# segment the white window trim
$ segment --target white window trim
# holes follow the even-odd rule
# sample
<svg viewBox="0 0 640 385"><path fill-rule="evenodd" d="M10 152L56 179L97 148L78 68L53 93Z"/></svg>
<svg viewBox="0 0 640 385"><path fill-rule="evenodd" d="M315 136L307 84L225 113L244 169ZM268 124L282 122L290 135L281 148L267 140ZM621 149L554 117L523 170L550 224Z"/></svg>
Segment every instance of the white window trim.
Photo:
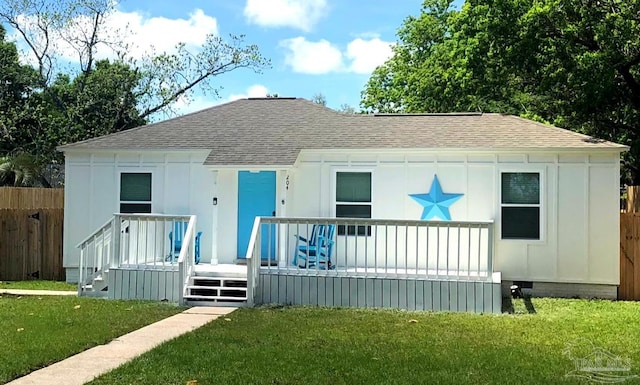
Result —
<svg viewBox="0 0 640 385"><path fill-rule="evenodd" d="M331 169L331 181L330 185L331 193L331 207L330 209L332 217L337 218L336 213L336 208L337 204L369 205L371 208L371 218L374 218L374 179L374 168L370 167L348 167L335 167ZM337 182L337 172L352 173L371 173L371 202L338 202L336 198ZM345 237L356 237L359 235L350 235L346 234L340 236L336 230L336 236Z"/></svg>
<svg viewBox="0 0 640 385"><path fill-rule="evenodd" d="M497 219L496 224L499 226L496 239L502 242L512 242L532 244L542 244L546 243L547 235L547 221L546 183L547 177L545 168L538 166L533 167L526 165L513 166L506 168L502 168L498 169L497 182L498 199L497 206L498 210L496 217ZM539 216L540 235L539 239L515 239L502 237L502 207L540 207ZM540 198L538 204L502 204L502 173L539 173L539 188Z"/></svg>
<svg viewBox="0 0 640 385"><path fill-rule="evenodd" d="M337 204L361 205L366 206L366 205L371 206L371 217L374 217L373 207L374 195L373 193L374 169L369 167L365 168L355 167L341 167L339 168L332 168L331 183L330 182L331 194L331 213L332 217L336 218L336 208ZM337 173L371 173L371 202L338 202L336 197L337 181Z"/></svg>
<svg viewBox="0 0 640 385"><path fill-rule="evenodd" d="M138 168L133 168L129 169L122 169L118 170L117 177L117 188L116 192L117 196L115 212L120 213L120 208L121 204L151 204L151 213L155 212L154 211L154 202L155 192L154 185L156 177L154 170L150 169ZM151 174L151 201L120 201L122 174L135 174Z"/></svg>

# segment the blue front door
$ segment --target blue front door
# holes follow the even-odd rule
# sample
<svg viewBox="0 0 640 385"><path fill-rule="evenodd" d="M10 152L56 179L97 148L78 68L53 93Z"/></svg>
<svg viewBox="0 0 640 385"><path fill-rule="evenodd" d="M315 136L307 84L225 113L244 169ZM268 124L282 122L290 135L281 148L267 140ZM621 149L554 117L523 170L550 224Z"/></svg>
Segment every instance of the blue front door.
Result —
<svg viewBox="0 0 640 385"><path fill-rule="evenodd" d="M276 175L275 171L264 171L258 172L240 171L238 175L238 217L237 250L238 258L245 258L255 218L259 216L275 216L276 194ZM267 231L267 226L262 227L263 232L261 236L262 242L261 248L262 257L275 259L275 231Z"/></svg>

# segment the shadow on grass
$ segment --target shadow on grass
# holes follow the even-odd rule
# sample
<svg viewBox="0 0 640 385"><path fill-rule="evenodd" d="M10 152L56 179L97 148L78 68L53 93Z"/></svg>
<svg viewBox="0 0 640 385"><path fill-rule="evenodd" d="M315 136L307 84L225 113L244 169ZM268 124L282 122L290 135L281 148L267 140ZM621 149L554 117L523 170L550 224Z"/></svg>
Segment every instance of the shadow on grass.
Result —
<svg viewBox="0 0 640 385"><path fill-rule="evenodd" d="M506 297L503 297L502 304L502 310L501 308L502 313L506 313L511 314L522 313L520 312L516 312L515 305L514 301L519 301L520 299L514 299L510 296ZM537 313L533 304L530 296L524 296L522 299L522 303L523 303L527 313L531 314L535 314Z"/></svg>
<svg viewBox="0 0 640 385"><path fill-rule="evenodd" d="M515 312L513 301L511 296L507 296L502 298L502 306L501 310L503 314L504 313L514 314Z"/></svg>
<svg viewBox="0 0 640 385"><path fill-rule="evenodd" d="M523 298L523 301L528 313L531 314L536 314L536 311L531 300L531 296L527 296Z"/></svg>

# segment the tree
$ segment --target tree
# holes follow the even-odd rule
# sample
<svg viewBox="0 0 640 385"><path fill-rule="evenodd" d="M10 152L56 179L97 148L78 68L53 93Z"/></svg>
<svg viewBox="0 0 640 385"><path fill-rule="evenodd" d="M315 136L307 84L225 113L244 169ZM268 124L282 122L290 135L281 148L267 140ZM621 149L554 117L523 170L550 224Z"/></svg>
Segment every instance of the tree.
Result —
<svg viewBox="0 0 640 385"><path fill-rule="evenodd" d="M315 93L311 99L312 102L326 107L327 105L327 100L324 94L320 93ZM348 104L344 103L340 105L340 107L336 110L345 114L354 114L358 111L355 111L357 110Z"/></svg>
<svg viewBox="0 0 640 385"><path fill-rule="evenodd" d="M52 184L44 177L43 170L43 166L39 160L33 155L25 153L20 153L10 157L0 157L0 186L8 185L19 186L40 186L50 188Z"/></svg>
<svg viewBox="0 0 640 385"><path fill-rule="evenodd" d="M116 10L117 3L111 0L6 0L0 3L0 22L8 26L27 48L33 67L20 65L14 43L5 41L4 28L0 32L0 53L10 52L0 58L0 70L5 78L5 68L12 67L8 74L21 75L21 83L11 80L0 83L0 105L11 104L12 108L0 115L0 127L5 133L0 142L0 156L25 152L49 162L61 161L61 155L54 150L56 146L126 129L143 124L156 115L174 113L173 106L177 100L188 101L196 89L217 96L220 86L213 83L217 76L243 68L259 72L269 65L269 61L262 57L257 46L245 44L243 36L232 36L227 40L217 36L209 36L197 52L190 52L184 44L178 44L173 53L151 53L141 58L129 57L128 48L119 37L125 32L110 29L106 22ZM112 52L111 59L101 59L98 50L108 46ZM75 52L77 59L71 62L62 55L70 49Z"/></svg>
<svg viewBox="0 0 640 385"><path fill-rule="evenodd" d="M30 97L39 80L37 74L31 67L20 64L18 52L15 44L4 41L6 34L4 29L0 24L0 154L7 153L13 149L12 143L19 141L24 142L30 139L24 136L34 124L34 120L29 111L31 102Z"/></svg>
<svg viewBox="0 0 640 385"><path fill-rule="evenodd" d="M313 95L311 99L312 102L323 106L326 106L327 102L326 97L321 93L317 93Z"/></svg>
<svg viewBox="0 0 640 385"><path fill-rule="evenodd" d="M640 150L640 26L637 16L640 12L640 0L587 0L579 2L568 0L469 0L460 11L452 10L450 0L426 0L418 17L408 17L398 32L399 41L390 60L374 71L362 94L361 106L368 111L395 112L423 112L478 111L511 113L543 121L605 139L631 145L631 151L624 156L625 181L640 185L640 166L637 161Z"/></svg>
<svg viewBox="0 0 640 385"><path fill-rule="evenodd" d="M342 104L341 104L337 111L341 112L345 114L350 114L352 115L357 113L356 109L350 105L345 103L344 103Z"/></svg>

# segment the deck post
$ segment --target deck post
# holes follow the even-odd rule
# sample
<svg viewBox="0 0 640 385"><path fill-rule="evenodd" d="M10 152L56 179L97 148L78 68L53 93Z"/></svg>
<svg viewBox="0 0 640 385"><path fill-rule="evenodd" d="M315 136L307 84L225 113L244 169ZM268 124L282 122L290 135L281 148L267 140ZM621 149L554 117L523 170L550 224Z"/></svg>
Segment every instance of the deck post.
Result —
<svg viewBox="0 0 640 385"><path fill-rule="evenodd" d="M85 251L86 245L84 244L83 243L80 252L79 268L78 273L78 296L82 296L83 290L85 284L84 280L85 280L83 271L84 269L84 261L86 257L86 255Z"/></svg>
<svg viewBox="0 0 640 385"><path fill-rule="evenodd" d="M185 264L184 262L180 262L179 264L178 262L178 285L177 283L178 305L180 306L184 306L185 304L184 295L185 273ZM189 254L188 258L192 257Z"/></svg>
<svg viewBox="0 0 640 385"><path fill-rule="evenodd" d="M489 277L491 277L493 272L492 265L493 267L493 261L494 239L494 228L493 224L488 224L487 227L488 231L487 250L487 268L488 272L487 273Z"/></svg>
<svg viewBox="0 0 640 385"><path fill-rule="evenodd" d="M110 268L114 268L118 267L120 263L121 245L121 222L119 214L114 214L112 228L112 247L109 266Z"/></svg>

